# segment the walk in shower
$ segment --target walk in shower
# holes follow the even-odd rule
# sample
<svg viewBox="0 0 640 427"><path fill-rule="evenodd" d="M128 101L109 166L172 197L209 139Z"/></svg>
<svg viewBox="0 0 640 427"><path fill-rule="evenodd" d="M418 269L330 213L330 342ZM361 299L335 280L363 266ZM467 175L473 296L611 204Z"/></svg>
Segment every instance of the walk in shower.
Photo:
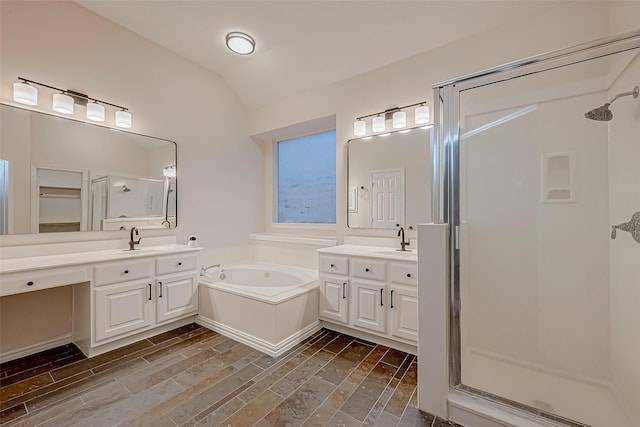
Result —
<svg viewBox="0 0 640 427"><path fill-rule="evenodd" d="M450 386L457 391L490 400L560 424L627 427L640 426L640 97L640 32L636 32L541 56L484 73L436 84L438 126L434 154L434 215L451 226Z"/></svg>

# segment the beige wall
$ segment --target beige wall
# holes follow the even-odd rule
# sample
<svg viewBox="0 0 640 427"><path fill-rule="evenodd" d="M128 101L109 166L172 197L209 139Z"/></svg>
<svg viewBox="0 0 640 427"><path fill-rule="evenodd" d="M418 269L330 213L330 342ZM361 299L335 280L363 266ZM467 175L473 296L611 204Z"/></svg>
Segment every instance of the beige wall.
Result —
<svg viewBox="0 0 640 427"><path fill-rule="evenodd" d="M432 84L537 54L578 44L608 35L608 2L571 2L526 19L477 35L340 82L302 94L251 112L250 134L261 134L315 118L336 114L337 162L337 213L336 236L341 243L345 235L374 235L395 236L394 231L366 230L350 230L347 226L346 142L352 137L353 121L356 117L381 111L391 107L406 105L427 99L433 108L433 97ZM271 212L267 202L264 221L266 229L270 228ZM269 171L265 175L265 190L269 198L271 175ZM266 142L263 146L266 156L270 156L270 145ZM430 183L425 183L425 192L430 198ZM286 230L290 232L315 233L308 230ZM425 218L424 222L429 222L431 218Z"/></svg>
<svg viewBox="0 0 640 427"><path fill-rule="evenodd" d="M1 1L0 6L0 101L12 104L12 86L18 76L42 82L57 87L78 90L92 97L128 107L134 117L131 131L176 141L178 145L178 229L169 231L142 231L143 245L146 236L175 234L180 243L185 243L189 234L196 234L203 249L201 256L202 263L225 262L250 257L248 233L262 230L262 155L259 147L247 135L247 112L220 77L69 1ZM100 233L65 233L53 235L2 236L2 245L105 239L128 239L125 232L104 232ZM30 343L13 341L5 347L7 336L3 334L3 351L11 350L14 345L28 345L66 334L70 311L65 309L49 322L51 327L46 335L36 334L28 335ZM7 310L12 301L2 298L3 325L19 325L22 320L21 311ZM69 294L53 293L47 304L70 308ZM41 95L38 109L51 112L51 97ZM75 117L81 119L85 109L78 108ZM115 111L107 109L107 116L110 121Z"/></svg>

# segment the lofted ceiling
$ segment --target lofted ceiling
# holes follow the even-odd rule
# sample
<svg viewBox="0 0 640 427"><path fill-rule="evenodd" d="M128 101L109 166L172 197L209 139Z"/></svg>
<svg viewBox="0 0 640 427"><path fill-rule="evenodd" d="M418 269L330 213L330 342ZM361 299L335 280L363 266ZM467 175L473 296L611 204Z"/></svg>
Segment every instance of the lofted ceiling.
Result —
<svg viewBox="0 0 640 427"><path fill-rule="evenodd" d="M354 0L350 1L306 0L273 1L269 0L248 1L242 0L74 0L80 5L136 33L221 76L248 108L253 109L372 70L455 41L559 5L564 1L520 0L499 1L417 0ZM232 31L244 31L256 39L256 52L249 57L231 53L224 44L225 35Z"/></svg>

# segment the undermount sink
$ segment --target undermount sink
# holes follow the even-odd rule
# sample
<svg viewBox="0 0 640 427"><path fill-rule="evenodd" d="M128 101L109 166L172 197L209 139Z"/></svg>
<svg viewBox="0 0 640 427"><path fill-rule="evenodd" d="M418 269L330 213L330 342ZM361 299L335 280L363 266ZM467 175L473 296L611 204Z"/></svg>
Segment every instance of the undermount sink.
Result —
<svg viewBox="0 0 640 427"><path fill-rule="evenodd" d="M408 250L404 251L398 250L383 250L381 251L376 251L375 253L377 254L389 256L403 257L408 258L417 257L417 252L413 250Z"/></svg>

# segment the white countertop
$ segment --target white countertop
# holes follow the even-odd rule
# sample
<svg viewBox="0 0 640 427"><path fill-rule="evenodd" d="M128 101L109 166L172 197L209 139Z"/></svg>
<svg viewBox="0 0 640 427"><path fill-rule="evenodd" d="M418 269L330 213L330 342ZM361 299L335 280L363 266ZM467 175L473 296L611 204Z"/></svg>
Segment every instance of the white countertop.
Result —
<svg viewBox="0 0 640 427"><path fill-rule="evenodd" d="M202 248L191 248L185 245L175 244L167 245L153 246L138 248L132 251L125 249L113 249L97 251L92 251L54 255L49 255L0 260L0 274L10 273L48 268L68 266L120 260L134 258L138 258L180 253L198 252Z"/></svg>
<svg viewBox="0 0 640 427"><path fill-rule="evenodd" d="M324 254L346 255L376 258L391 260L400 260L417 262L417 251L408 249L405 251L401 251L397 249L386 247L351 245L341 245L327 248L318 249L317 252Z"/></svg>

